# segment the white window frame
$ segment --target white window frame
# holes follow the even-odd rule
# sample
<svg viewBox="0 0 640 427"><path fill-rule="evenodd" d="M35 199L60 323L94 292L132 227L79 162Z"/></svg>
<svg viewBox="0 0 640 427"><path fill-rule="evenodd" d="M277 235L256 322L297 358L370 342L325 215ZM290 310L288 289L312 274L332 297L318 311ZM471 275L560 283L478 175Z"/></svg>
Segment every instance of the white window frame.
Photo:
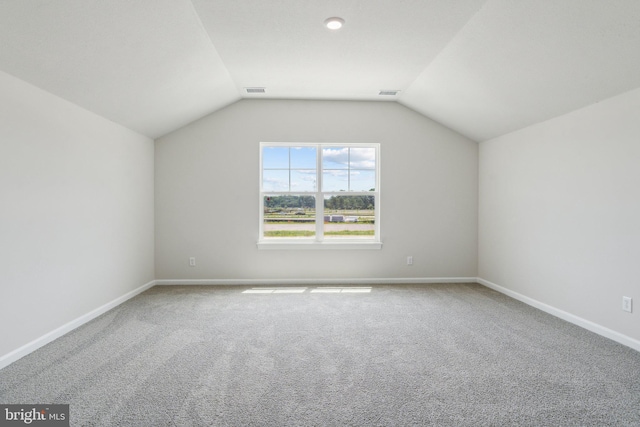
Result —
<svg viewBox="0 0 640 427"><path fill-rule="evenodd" d="M380 174L381 169L380 156L380 143L313 143L291 142L260 142L259 169L259 220L258 249L265 250L273 249L277 250L286 249L355 249L364 250L371 249L375 250L383 248L380 236ZM316 191L298 192L275 192L263 191L263 151L265 147L316 147ZM322 184L323 174L322 163L323 149L332 147L365 148L375 148L376 158L375 181L375 191L344 191L338 192L322 191ZM264 239L264 196L286 194L293 196L314 196L316 204L316 233L314 238L304 239L270 238ZM375 207L374 212L375 230L373 239L349 239L345 238L324 240L324 197L332 195L359 195L374 196Z"/></svg>

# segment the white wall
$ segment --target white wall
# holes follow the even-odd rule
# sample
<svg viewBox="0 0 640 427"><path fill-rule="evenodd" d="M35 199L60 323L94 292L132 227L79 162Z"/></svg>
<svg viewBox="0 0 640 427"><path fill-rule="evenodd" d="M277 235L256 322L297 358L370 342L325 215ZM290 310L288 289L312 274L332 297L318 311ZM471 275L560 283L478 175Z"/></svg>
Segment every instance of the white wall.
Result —
<svg viewBox="0 0 640 427"><path fill-rule="evenodd" d="M124 128L4 73L0 74L0 359L22 346L153 280L154 268L153 249L153 141Z"/></svg>
<svg viewBox="0 0 640 427"><path fill-rule="evenodd" d="M480 144L479 274L481 278L524 296L619 333L634 340L640 340L640 88L572 113ZM621 311L622 295L634 297L635 311L631 314Z"/></svg>
<svg viewBox="0 0 640 427"><path fill-rule="evenodd" d="M271 100L243 100L156 141L156 279L294 279L475 277L477 272L477 163L478 148L476 143L396 103ZM381 146L381 233L383 249L376 251L260 251L255 247L258 237L259 141L292 142L379 142ZM188 267L189 256L197 257L197 267ZM406 266L406 255L414 256L414 266Z"/></svg>

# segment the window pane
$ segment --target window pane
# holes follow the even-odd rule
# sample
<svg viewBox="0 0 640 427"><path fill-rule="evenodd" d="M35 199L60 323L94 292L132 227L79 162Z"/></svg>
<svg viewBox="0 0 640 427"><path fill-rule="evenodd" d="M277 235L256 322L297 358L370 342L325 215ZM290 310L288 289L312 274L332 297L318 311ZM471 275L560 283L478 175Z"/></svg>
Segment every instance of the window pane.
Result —
<svg viewBox="0 0 640 427"><path fill-rule="evenodd" d="M326 240L333 239L373 239L375 236L375 198L373 195L369 196L361 196L336 195L332 196L325 196L324 205L324 235Z"/></svg>
<svg viewBox="0 0 640 427"><path fill-rule="evenodd" d="M375 170L355 170L351 169L350 172L350 191L375 191L376 181L375 174Z"/></svg>
<svg viewBox="0 0 640 427"><path fill-rule="evenodd" d="M308 191L312 192L316 190L316 173L315 169L313 170L291 170L291 192L299 192Z"/></svg>
<svg viewBox="0 0 640 427"><path fill-rule="evenodd" d="M315 235L315 196L300 196L278 195L276 196L264 196L263 201L264 216L263 233L265 239L272 238L313 238Z"/></svg>
<svg viewBox="0 0 640 427"><path fill-rule="evenodd" d="M263 180L262 185L263 187L263 191L269 192L278 191L289 191L289 170L263 170Z"/></svg>
<svg viewBox="0 0 640 427"><path fill-rule="evenodd" d="M349 164L349 148L345 147L332 147L330 148L324 148L323 151L322 165L323 169L347 169Z"/></svg>
<svg viewBox="0 0 640 427"><path fill-rule="evenodd" d="M348 191L348 179L349 177L348 170L325 170L323 174L323 191L335 192L340 191Z"/></svg>
<svg viewBox="0 0 640 427"><path fill-rule="evenodd" d="M375 169L376 165L375 148L350 148L350 159L349 164L352 169Z"/></svg>
<svg viewBox="0 0 640 427"><path fill-rule="evenodd" d="M263 156L262 161L263 165L263 169L289 169L289 147L263 147Z"/></svg>
<svg viewBox="0 0 640 427"><path fill-rule="evenodd" d="M291 169L316 169L316 147L291 147L290 153L291 161Z"/></svg>

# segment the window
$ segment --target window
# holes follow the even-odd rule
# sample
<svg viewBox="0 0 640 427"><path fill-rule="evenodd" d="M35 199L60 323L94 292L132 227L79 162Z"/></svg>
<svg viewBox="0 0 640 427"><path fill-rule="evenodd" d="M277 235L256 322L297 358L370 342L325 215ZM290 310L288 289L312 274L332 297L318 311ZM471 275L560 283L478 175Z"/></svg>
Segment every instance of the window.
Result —
<svg viewBox="0 0 640 427"><path fill-rule="evenodd" d="M260 236L258 244L260 248L294 248L305 247L328 248L380 248L380 224L379 187L380 173L379 144L271 143L260 143Z"/></svg>

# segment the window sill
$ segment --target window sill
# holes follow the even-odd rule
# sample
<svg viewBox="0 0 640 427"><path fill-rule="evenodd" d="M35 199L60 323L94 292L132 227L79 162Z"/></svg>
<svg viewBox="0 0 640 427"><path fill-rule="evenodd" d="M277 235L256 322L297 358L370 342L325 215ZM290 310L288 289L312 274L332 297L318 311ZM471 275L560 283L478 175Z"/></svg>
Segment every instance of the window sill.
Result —
<svg viewBox="0 0 640 427"><path fill-rule="evenodd" d="M382 249L382 242L370 241L357 241L327 242L288 240L271 241L260 241L256 243L259 250L378 250Z"/></svg>

